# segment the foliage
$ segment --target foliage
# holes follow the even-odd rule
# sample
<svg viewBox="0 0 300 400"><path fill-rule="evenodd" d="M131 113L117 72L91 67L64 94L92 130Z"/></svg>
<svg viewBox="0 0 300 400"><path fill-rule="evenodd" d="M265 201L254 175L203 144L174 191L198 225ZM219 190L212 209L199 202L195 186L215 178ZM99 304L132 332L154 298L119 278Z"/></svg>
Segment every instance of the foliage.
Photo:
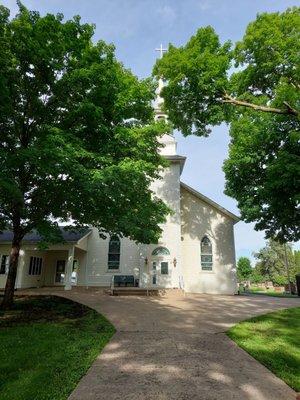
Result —
<svg viewBox="0 0 300 400"><path fill-rule="evenodd" d="M45 400L66 400L81 378L86 372L99 353L110 339L115 331L113 326L102 316L87 307L78 304L66 299L54 297L17 299L14 309L0 319L1 361L0 371L1 375L0 396L2 400L30 400L34 399Z"/></svg>
<svg viewBox="0 0 300 400"><path fill-rule="evenodd" d="M151 104L155 88L150 80L140 81L115 58L114 47L103 42L92 43L94 26L80 23L79 16L64 22L62 14L41 16L36 12L29 11L20 4L20 13L10 21L8 9L0 7L0 38L1 42L0 83L1 90L0 109L0 224L2 229L20 224L19 231L21 236L34 228L47 239L51 239L58 231L56 222L73 220L76 225L89 224L99 227L102 232L111 231L147 243L158 239L160 232L159 223L163 222L167 207L149 190L149 183L158 176L158 168L164 163L157 152L159 146L157 138L164 127L153 124L153 112Z"/></svg>
<svg viewBox="0 0 300 400"><path fill-rule="evenodd" d="M251 264L249 258L245 257L241 257L238 259L237 266L237 276L239 281L247 280L251 275L252 273L252 269Z"/></svg>
<svg viewBox="0 0 300 400"><path fill-rule="evenodd" d="M264 276L262 275L261 274L255 266L253 269L251 274L249 278L250 278L251 283L262 283L266 280Z"/></svg>
<svg viewBox="0 0 300 400"><path fill-rule="evenodd" d="M300 377L299 373L300 357L300 335L295 334L300 331L300 307L273 312L269 314L253 318L249 320L241 322L229 330L228 336L252 356L268 368L297 392L300 392Z"/></svg>
<svg viewBox="0 0 300 400"><path fill-rule="evenodd" d="M255 268L255 272L264 277L264 280L272 281L275 284L279 285L283 285L288 283L287 269L285 263L285 252L284 245L279 243L274 240L269 240L264 248L261 249L256 253L254 255L257 260ZM287 256L289 267L290 280L295 283L295 275L299 270L296 265L295 255L290 244L286 244Z"/></svg>
<svg viewBox="0 0 300 400"><path fill-rule="evenodd" d="M177 48L170 44L167 53L158 61L154 68L154 74L161 76L167 81L162 90L161 94L164 99L164 104L168 112L168 116L176 128L180 129L184 135L194 133L200 136L207 135L210 131L210 125L216 125L221 123L224 119L224 107L221 101L224 90L228 85L227 72L230 66L231 55L230 48L230 41L221 46L217 35L211 26L199 29L195 36L193 36L185 46Z"/></svg>
<svg viewBox="0 0 300 400"><path fill-rule="evenodd" d="M176 128L181 129L184 135L192 134L207 135L213 125L217 125L224 121L229 122L231 139L229 157L224 166L227 183L225 192L236 199L243 219L247 222L255 221L257 230L266 230L267 237L276 237L282 241L297 241L300 237L300 216L297 208L299 204L300 154L299 141L300 133L300 8L294 7L282 13L260 14L255 21L249 24L242 40L232 47L228 41L222 45L212 27L202 28L190 39L186 45L178 48L170 45L169 50L157 63L154 69L154 74L162 77L167 81L162 93L169 116Z"/></svg>

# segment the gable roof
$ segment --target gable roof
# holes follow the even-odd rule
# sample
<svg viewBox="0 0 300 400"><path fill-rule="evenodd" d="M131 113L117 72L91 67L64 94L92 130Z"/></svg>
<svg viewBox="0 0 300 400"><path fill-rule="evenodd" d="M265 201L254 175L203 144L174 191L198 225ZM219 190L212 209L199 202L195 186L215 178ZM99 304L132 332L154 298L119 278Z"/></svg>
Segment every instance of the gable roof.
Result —
<svg viewBox="0 0 300 400"><path fill-rule="evenodd" d="M61 231L62 236L64 241L70 243L75 243L91 232L91 229L86 228L82 229L75 228L72 230L67 229L69 230L64 229L64 227L60 226L59 228ZM23 241L26 242L36 243L41 241L42 239L40 235L34 230L33 231L25 235ZM12 242L13 236L13 232L9 230L5 230L0 233L0 242Z"/></svg>
<svg viewBox="0 0 300 400"><path fill-rule="evenodd" d="M182 182L180 182L180 186L200 199L204 202L216 209L230 218L236 223L240 221L240 217L236 215L224 208L218 204L201 193L192 188L186 184Z"/></svg>

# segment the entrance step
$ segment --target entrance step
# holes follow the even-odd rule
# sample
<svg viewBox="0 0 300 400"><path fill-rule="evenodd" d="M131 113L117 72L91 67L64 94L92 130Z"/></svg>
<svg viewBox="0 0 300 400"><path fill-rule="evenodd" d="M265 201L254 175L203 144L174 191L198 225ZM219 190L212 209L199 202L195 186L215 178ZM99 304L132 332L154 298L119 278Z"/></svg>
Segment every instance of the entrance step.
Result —
<svg viewBox="0 0 300 400"><path fill-rule="evenodd" d="M132 287L116 287L108 290L105 292L113 296L158 296L162 295L166 291L159 289L155 289L151 288L151 289Z"/></svg>

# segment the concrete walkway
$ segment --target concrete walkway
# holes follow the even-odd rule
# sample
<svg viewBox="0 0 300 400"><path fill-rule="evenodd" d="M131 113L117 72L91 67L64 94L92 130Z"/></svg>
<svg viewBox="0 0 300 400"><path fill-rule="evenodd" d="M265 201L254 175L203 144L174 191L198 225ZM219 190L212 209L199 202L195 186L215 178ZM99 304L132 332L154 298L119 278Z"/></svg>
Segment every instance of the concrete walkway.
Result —
<svg viewBox="0 0 300 400"><path fill-rule="evenodd" d="M118 331L97 359L68 400L191 400L195 399L212 400L250 399L255 400L291 400L296 398L296 394L288 386L236 345L223 333L231 326L241 320L260 314L283 308L300 306L300 300L296 299L252 296L233 296L189 295L185 297L180 293L173 292L162 298L122 297L111 297L103 294L102 290L96 289L85 290L74 289L69 292L58 292L59 294L92 307L104 315L113 323Z"/></svg>

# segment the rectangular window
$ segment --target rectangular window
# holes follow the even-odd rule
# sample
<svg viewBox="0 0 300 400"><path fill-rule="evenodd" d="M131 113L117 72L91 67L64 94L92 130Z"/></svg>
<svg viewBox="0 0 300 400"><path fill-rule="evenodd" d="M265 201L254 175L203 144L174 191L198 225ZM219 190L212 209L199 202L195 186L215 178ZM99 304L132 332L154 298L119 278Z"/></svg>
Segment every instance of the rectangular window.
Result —
<svg viewBox="0 0 300 400"><path fill-rule="evenodd" d="M201 255L201 264L202 270L208 271L212 271L213 262L212 261L212 255Z"/></svg>
<svg viewBox="0 0 300 400"><path fill-rule="evenodd" d="M42 262L42 258L40 257L31 256L30 258L29 269L29 275L41 275Z"/></svg>
<svg viewBox="0 0 300 400"><path fill-rule="evenodd" d="M108 256L108 269L117 269L119 268L120 260L120 254L114 254L110 253Z"/></svg>
<svg viewBox="0 0 300 400"><path fill-rule="evenodd" d="M2 255L0 259L0 274L6 274L8 273L9 263L9 256L7 255Z"/></svg>
<svg viewBox="0 0 300 400"><path fill-rule="evenodd" d="M206 236L204 236L201 241L200 247L201 249L201 269L205 271L212 271L213 263L212 249L212 245L210 239Z"/></svg>
<svg viewBox="0 0 300 400"><path fill-rule="evenodd" d="M168 275L168 262L161 262L161 274L164 275Z"/></svg>
<svg viewBox="0 0 300 400"><path fill-rule="evenodd" d="M212 271L212 263L201 263L202 270L211 271Z"/></svg>
<svg viewBox="0 0 300 400"><path fill-rule="evenodd" d="M119 237L113 235L110 239L109 243L108 258L108 269L113 269L111 270L119 269L120 263L120 245L121 245Z"/></svg>

